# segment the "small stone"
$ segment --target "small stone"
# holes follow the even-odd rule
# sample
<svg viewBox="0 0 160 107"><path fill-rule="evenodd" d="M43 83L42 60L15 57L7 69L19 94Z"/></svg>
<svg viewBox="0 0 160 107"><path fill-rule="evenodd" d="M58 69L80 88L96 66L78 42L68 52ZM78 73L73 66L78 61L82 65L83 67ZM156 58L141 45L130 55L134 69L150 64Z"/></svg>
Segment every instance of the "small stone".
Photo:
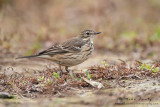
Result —
<svg viewBox="0 0 160 107"><path fill-rule="evenodd" d="M13 96L6 92L0 92L0 98L5 99L12 99L13 97Z"/></svg>

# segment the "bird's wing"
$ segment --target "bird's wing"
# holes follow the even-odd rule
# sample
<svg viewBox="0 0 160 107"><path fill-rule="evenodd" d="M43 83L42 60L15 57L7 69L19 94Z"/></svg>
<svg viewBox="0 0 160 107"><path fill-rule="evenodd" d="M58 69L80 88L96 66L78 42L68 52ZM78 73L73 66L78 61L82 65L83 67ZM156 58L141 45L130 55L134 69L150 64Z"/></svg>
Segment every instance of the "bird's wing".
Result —
<svg viewBox="0 0 160 107"><path fill-rule="evenodd" d="M86 43L76 38L72 38L74 39L71 39L61 44L57 44L51 47L50 48L39 53L38 52L38 56L44 55L48 55L52 56L57 54L72 53L80 52L81 51L81 47Z"/></svg>
<svg viewBox="0 0 160 107"><path fill-rule="evenodd" d="M72 38L74 39L71 39L67 41L62 44L62 49L70 52L80 52L82 48L83 45L84 47L85 41L83 41L77 38Z"/></svg>
<svg viewBox="0 0 160 107"><path fill-rule="evenodd" d="M60 45L55 45L51 47L46 50L43 51L37 54L40 56L43 55L51 55L52 56L58 54L67 53L68 51L63 50Z"/></svg>

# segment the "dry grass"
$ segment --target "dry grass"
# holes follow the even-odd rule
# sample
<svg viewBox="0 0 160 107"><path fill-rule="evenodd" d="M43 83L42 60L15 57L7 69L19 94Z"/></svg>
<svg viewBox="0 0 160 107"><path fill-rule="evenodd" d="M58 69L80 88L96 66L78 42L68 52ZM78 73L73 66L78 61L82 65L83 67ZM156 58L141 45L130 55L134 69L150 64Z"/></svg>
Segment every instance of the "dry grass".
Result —
<svg viewBox="0 0 160 107"><path fill-rule="evenodd" d="M159 78L159 72L153 72L150 70L144 69L140 69L140 65L139 63L135 63L132 68L130 65L122 63L121 64L104 66L106 65L96 66L90 67L88 70L89 74L84 73L86 72L78 73L74 73L71 75L67 73L64 73L61 78L53 74L59 70L57 68L53 69L48 68L44 71L36 71L33 73L29 73L28 71L21 73L13 72L10 76L5 74L5 72L1 72L0 78L1 80L1 91L3 91L8 92L12 94L17 94L26 97L36 98L40 96L43 97L51 97L60 93L62 93L66 95L70 95L71 88L88 89L92 89L93 87L82 79L82 77L89 78L88 75L90 75L92 80L98 81L103 83L105 87L107 87L106 80L116 80L114 84L118 84L116 86L114 85L109 86L110 88L113 87L121 86L124 87L124 83L120 83L120 80L127 79L138 79L140 80L148 78ZM159 62L155 64L151 64L155 66L153 68L160 67L160 66ZM71 93L74 94L76 93Z"/></svg>

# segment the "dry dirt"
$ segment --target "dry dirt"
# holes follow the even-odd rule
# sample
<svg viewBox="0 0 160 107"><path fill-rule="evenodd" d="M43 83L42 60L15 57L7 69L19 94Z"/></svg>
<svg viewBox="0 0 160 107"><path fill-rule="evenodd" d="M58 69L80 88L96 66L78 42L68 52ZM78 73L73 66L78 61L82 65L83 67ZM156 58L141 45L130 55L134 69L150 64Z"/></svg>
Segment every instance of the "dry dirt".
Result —
<svg viewBox="0 0 160 107"><path fill-rule="evenodd" d="M74 79L69 75L65 73L61 78L66 78L64 79L60 79L55 83L50 86L45 86L43 82L35 83L32 80L32 84L27 83L32 79L38 79L44 71L46 73L44 79L49 77L55 78L48 73L55 72L54 69L58 70L57 65L53 63L44 60L36 59L26 59L20 60L12 59L6 59L1 62L1 91L2 90L9 93L15 97L12 99L0 99L1 104L0 105L2 107L10 106L23 107L27 106L28 107L58 106L65 106L69 107L76 106L83 106L87 107L94 106L123 106L121 107L128 106L140 106L138 107L145 106L160 106L159 100L160 87L160 83L159 74L153 74L148 71L139 70L137 67L139 65L133 64L137 61L127 61L129 58L122 55L117 56L113 54L99 55L95 54L89 60L78 66L70 68L73 71ZM75 80L76 76L79 75L83 76L87 78L84 71L88 70L92 76L92 80L102 83L104 86L101 90L88 84L83 81ZM110 67L106 68L100 67L99 65L104 66L101 62L105 59L107 61ZM37 86L35 89L25 89L32 86ZM26 81L26 86L19 83ZM5 72L5 77L2 77L2 72ZM58 83L61 88L55 88ZM9 82L4 83L2 80ZM47 90L43 90L44 86ZM43 85L40 87L36 85ZM147 62L153 62L152 60ZM18 85L16 82L18 79ZM7 86L10 84L12 86ZM122 61L126 61L125 63ZM58 80L52 79L56 81ZM104 73L109 72L106 74Z"/></svg>

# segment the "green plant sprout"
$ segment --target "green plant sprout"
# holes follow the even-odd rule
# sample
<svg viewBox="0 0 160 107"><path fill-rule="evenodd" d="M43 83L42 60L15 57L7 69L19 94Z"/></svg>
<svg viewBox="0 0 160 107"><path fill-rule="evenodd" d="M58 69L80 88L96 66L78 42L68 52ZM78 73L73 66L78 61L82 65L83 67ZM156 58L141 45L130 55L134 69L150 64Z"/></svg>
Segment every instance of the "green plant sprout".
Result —
<svg viewBox="0 0 160 107"><path fill-rule="evenodd" d="M44 81L44 76L40 77L38 77L38 81L40 82Z"/></svg>
<svg viewBox="0 0 160 107"><path fill-rule="evenodd" d="M142 65L141 63L140 69L141 69L145 70L144 69L149 71L153 71L151 72L155 73L160 71L160 68L158 67L153 66L155 65L149 65L145 63L143 63Z"/></svg>
<svg viewBox="0 0 160 107"><path fill-rule="evenodd" d="M89 73L87 69L86 73L88 80L91 80L92 77Z"/></svg>
<svg viewBox="0 0 160 107"><path fill-rule="evenodd" d="M81 78L76 78L78 82Z"/></svg>
<svg viewBox="0 0 160 107"><path fill-rule="evenodd" d="M59 73L53 72L54 77L58 80L60 77Z"/></svg>
<svg viewBox="0 0 160 107"><path fill-rule="evenodd" d="M48 78L45 82L45 84L51 85L53 81Z"/></svg>
<svg viewBox="0 0 160 107"><path fill-rule="evenodd" d="M99 79L98 80L98 81L102 81L104 79L101 78Z"/></svg>
<svg viewBox="0 0 160 107"><path fill-rule="evenodd" d="M152 72L159 72L160 70L160 68L158 67L154 68L156 69L152 69Z"/></svg>
<svg viewBox="0 0 160 107"><path fill-rule="evenodd" d="M104 68L105 68L109 66L109 64L105 63L107 62L103 60L101 63L103 64L99 67Z"/></svg>
<svg viewBox="0 0 160 107"><path fill-rule="evenodd" d="M72 72L69 73L72 79L74 79L74 76Z"/></svg>

